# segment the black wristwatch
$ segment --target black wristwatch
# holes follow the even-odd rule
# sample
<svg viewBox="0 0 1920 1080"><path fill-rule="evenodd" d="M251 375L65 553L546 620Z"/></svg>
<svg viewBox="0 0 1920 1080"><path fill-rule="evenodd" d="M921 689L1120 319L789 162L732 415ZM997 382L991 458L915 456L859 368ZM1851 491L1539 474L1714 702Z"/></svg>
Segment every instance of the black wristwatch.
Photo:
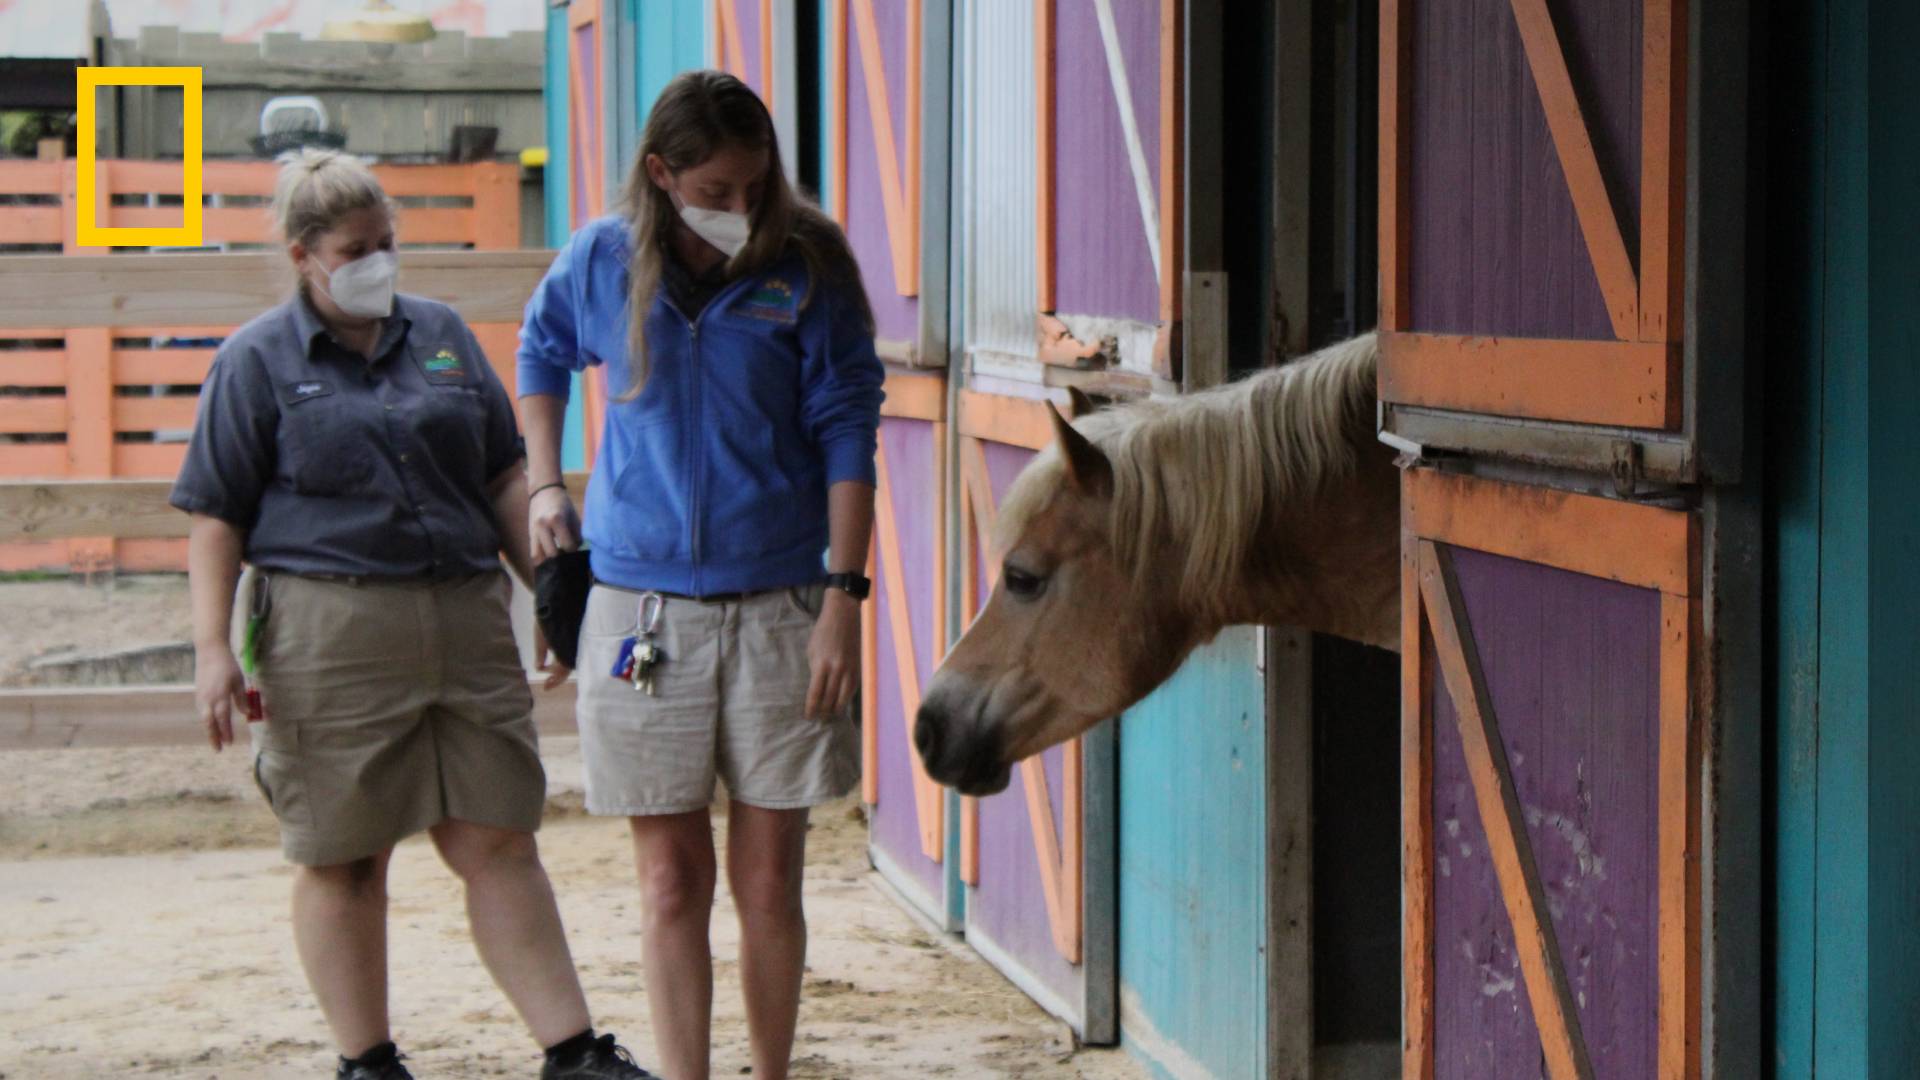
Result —
<svg viewBox="0 0 1920 1080"><path fill-rule="evenodd" d="M825 584L829 587L843 590L857 601L865 601L870 595L872 583L870 579L858 573L830 573L825 579Z"/></svg>

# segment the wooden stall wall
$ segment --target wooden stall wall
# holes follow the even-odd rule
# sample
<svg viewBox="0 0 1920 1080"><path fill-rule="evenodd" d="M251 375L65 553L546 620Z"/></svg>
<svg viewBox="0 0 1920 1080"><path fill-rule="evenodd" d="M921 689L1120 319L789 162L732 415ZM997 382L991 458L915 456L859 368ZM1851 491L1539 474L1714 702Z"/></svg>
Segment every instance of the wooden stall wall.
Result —
<svg viewBox="0 0 1920 1080"><path fill-rule="evenodd" d="M909 365L942 362L939 356L923 357L919 299L923 249L921 241L923 154L923 0L824 0L827 71L823 99L827 148L826 196L829 210L842 225L857 256L875 317L879 352L888 360ZM946 5L935 2L932 14L944 15Z"/></svg>
<svg viewBox="0 0 1920 1080"><path fill-rule="evenodd" d="M1684 220L1687 0L1604 0L1550 8L1545 0L1435 4L1382 0L1380 116L1383 399L1390 403L1543 420L1677 432L1683 425L1681 334Z"/></svg>
<svg viewBox="0 0 1920 1080"><path fill-rule="evenodd" d="M959 887L948 849L947 793L927 777L911 737L923 689L947 648L945 486L947 432L944 377L896 374L888 379L877 459L878 483L871 576L876 595L863 609L863 801L869 805L869 854L875 866L901 896L938 925L956 929L952 902Z"/></svg>
<svg viewBox="0 0 1920 1080"><path fill-rule="evenodd" d="M1700 737L1694 715L1694 643L1698 636L1698 528L1694 514L1416 469L1404 479L1403 670L1405 1076L1443 1080L1493 1076L1685 1078L1700 1070Z"/></svg>

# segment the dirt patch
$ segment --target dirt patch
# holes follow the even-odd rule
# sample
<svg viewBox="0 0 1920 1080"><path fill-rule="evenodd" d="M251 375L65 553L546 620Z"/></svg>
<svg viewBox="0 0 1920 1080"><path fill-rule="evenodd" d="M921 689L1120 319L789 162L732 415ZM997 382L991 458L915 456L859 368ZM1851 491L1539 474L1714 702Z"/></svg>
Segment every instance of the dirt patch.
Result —
<svg viewBox="0 0 1920 1080"><path fill-rule="evenodd" d="M328 1075L333 1051L300 972L286 923L288 869L278 856L273 822L252 787L245 752L181 748L10 751L1 754L0 819L0 1035L0 1076L12 1080L121 1076L264 1080ZM809 966L793 1072L796 1078L932 1076L1138 1078L1145 1072L1117 1051L1076 1050L1067 1031L972 953L911 920L877 887L865 860L864 816L852 800L817 810L809 837ZM396 853L391 889L392 996L395 1032L421 1077L536 1076L535 1051L470 948L457 883L418 837ZM641 978L638 907L625 824L580 813L578 740L550 737L542 750L549 772L549 817L540 839L597 1021L650 1061L652 1045ZM714 1076L745 1075L749 1059L737 978L738 928L722 881L713 926L716 973ZM715 816L716 838L724 840L725 815Z"/></svg>
<svg viewBox="0 0 1920 1080"><path fill-rule="evenodd" d="M39 680L30 671L33 661L188 643L192 640L191 611L186 577L182 574L122 574L87 583L80 578L0 582L0 609L9 615L0 621L0 686L22 686Z"/></svg>

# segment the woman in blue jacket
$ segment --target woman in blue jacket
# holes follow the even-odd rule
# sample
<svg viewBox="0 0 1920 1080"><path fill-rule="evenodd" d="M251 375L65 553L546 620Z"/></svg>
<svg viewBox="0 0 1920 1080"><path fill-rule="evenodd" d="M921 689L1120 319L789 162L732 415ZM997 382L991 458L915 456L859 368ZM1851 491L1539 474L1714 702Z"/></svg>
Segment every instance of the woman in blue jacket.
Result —
<svg viewBox="0 0 1920 1080"><path fill-rule="evenodd" d="M708 926L717 868L709 814L717 776L729 794L726 867L741 926L741 971L756 1077L786 1077L800 992L806 939L800 887L808 809L848 793L859 776L858 732L847 707L859 680L859 606L873 511L874 457L883 377L860 273L840 229L788 187L768 110L743 82L704 70L678 76L654 104L618 213L586 224L561 251L527 307L517 364L532 487L532 547L538 560L587 542L595 581L580 634L578 710L589 812L629 818L644 906L643 965L661 1069L676 1080L707 1078L712 987ZM571 372L602 364L611 393L580 530L560 468L560 443Z"/></svg>

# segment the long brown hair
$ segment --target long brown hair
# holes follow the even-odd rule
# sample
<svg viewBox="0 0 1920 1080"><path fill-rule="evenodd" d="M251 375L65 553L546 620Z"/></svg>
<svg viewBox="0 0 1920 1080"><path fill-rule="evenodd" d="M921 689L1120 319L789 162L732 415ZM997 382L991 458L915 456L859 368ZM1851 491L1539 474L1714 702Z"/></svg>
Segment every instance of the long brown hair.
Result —
<svg viewBox="0 0 1920 1080"><path fill-rule="evenodd" d="M750 240L727 264L728 277L735 278L767 268L790 253L804 259L811 284L800 305L810 302L813 285L826 284L841 289L860 314L863 331L872 333L872 315L857 264L840 227L818 207L798 196L787 182L771 116L760 98L740 79L718 70L683 72L666 86L653 105L619 202L630 227L629 365L631 385L617 400L630 401L644 389L649 372L644 335L645 320L660 287L666 243L680 217L669 196L652 182L644 165L649 155L658 154L672 173L697 166L727 145L766 151L768 164L758 205L752 211Z"/></svg>

